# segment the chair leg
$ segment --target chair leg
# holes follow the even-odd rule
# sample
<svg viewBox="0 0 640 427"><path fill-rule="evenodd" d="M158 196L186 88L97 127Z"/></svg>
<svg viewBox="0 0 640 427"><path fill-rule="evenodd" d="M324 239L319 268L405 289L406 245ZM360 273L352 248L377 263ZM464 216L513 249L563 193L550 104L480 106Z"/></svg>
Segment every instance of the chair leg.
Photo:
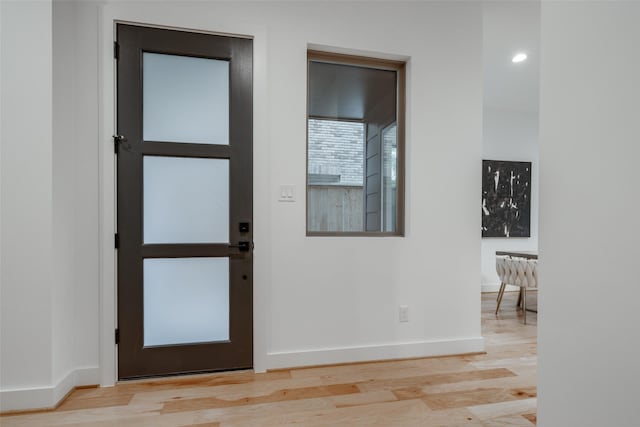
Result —
<svg viewBox="0 0 640 427"><path fill-rule="evenodd" d="M521 307L522 305L522 299L523 293L522 288L520 288L519 293L517 304L517 307Z"/></svg>
<svg viewBox="0 0 640 427"><path fill-rule="evenodd" d="M522 294L523 312L524 318L524 322L525 326L527 324L526 319L526 312L527 314L526 305L526 288L522 287L521 286Z"/></svg>
<svg viewBox="0 0 640 427"><path fill-rule="evenodd" d="M506 283L502 282L500 288L497 299L497 307L495 313L497 316L500 307L503 296L505 291L506 285Z"/></svg>

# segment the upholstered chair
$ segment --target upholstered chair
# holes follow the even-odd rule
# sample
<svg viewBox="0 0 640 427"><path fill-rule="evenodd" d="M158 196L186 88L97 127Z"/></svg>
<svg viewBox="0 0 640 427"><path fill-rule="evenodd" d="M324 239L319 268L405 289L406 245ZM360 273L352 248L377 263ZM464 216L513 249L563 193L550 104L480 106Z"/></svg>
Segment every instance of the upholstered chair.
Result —
<svg viewBox="0 0 640 427"><path fill-rule="evenodd" d="M526 325L526 293L528 289L537 289L538 285L537 272L537 260L533 259L518 258L514 258L506 256L496 256L496 270L501 281L500 292L499 290L496 312L497 315L506 285L512 285L521 287L522 297L522 303L524 318L524 322Z"/></svg>
<svg viewBox="0 0 640 427"><path fill-rule="evenodd" d="M498 276L500 280L500 287L497 299L497 306L495 314L497 315L499 310L504 293L508 279L507 280L506 260L509 256L501 256L497 255L496 258L496 271Z"/></svg>

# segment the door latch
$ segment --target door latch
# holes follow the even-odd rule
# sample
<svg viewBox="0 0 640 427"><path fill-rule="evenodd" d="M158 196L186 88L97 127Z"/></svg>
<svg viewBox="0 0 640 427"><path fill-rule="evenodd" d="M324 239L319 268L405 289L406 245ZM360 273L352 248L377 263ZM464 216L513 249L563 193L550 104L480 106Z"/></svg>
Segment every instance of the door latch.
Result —
<svg viewBox="0 0 640 427"><path fill-rule="evenodd" d="M240 252L248 252L251 250L253 250L254 246L253 242L245 241L241 241L237 243L239 244L231 244L227 247L231 248L235 248L239 249Z"/></svg>

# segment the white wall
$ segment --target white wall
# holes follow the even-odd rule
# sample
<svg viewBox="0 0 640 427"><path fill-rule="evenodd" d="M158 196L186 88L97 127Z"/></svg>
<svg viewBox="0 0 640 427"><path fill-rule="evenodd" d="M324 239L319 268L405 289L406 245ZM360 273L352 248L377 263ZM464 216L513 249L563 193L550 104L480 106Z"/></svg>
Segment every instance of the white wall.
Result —
<svg viewBox="0 0 640 427"><path fill-rule="evenodd" d="M74 284L75 254L74 248L76 215L75 204L75 142L73 137L74 121L73 110L75 73L73 65L74 51L63 47L74 45L73 23L75 12L72 4L55 2L53 9L53 150L53 240L55 244L53 255L53 270L56 280L52 282L53 318L52 322L53 334L53 373L54 381L59 381L73 369L74 349L74 308L76 304Z"/></svg>
<svg viewBox="0 0 640 427"><path fill-rule="evenodd" d="M75 227L74 238L62 237L65 253L56 255L58 277L75 280L56 283L54 299L47 304L55 325L47 340L56 337L55 358L49 357L49 383L72 368L71 382L80 383L81 372L101 364L103 385L113 383L114 361L113 204L113 155L110 137L113 132L113 62L111 55L114 19L249 35L254 37L255 264L254 301L255 325L255 365L257 370L287 366L476 351L483 349L480 324L480 297L477 291L479 268L478 166L482 157L482 26L481 5L474 3L343 3L153 2L113 2L104 7L92 2L79 2L70 7L56 3L54 42L54 101L53 156L49 148L49 174L53 173L54 204L49 206L54 223L69 232ZM407 213L405 238L310 238L305 236L305 159L306 51L308 44L340 47L373 54L407 58ZM295 184L299 201L285 204L276 201L280 184ZM69 363L70 353L59 343L68 343L63 327L75 324L73 344L78 356ZM399 304L409 304L410 323L398 323ZM63 314L73 296L73 317ZM22 293L15 302L22 305L31 299ZM16 374L14 386L26 384L22 375ZM19 358L6 346L7 358ZM37 171L38 183L44 179L43 171ZM393 27L392 35L379 29ZM23 329L10 327L10 334ZM8 190L22 188L13 183ZM45 378L39 371L33 378ZM2 155L4 179L5 151Z"/></svg>
<svg viewBox="0 0 640 427"><path fill-rule="evenodd" d="M24 2L3 1L0 5L2 22L0 36L2 63L0 87L1 99L1 216L0 301L0 390L39 388L51 385L52 371L52 294L50 284L52 273L52 133L51 83L52 60L52 1ZM1 410L12 404L11 398L3 393L0 397Z"/></svg>
<svg viewBox="0 0 640 427"><path fill-rule="evenodd" d="M80 9L69 3L45 1L22 1L18 2L2 2L2 108L1 187L2 235L0 261L1 335L0 410L23 409L54 406L74 385L98 384L98 278L97 179L90 180L97 170L97 148L95 144L97 117L97 105L74 111L76 102L84 96L83 74L92 68L75 67L77 54L90 49L95 52L97 38L76 40L75 19ZM83 124L94 127L92 135L79 139ZM93 81L97 74L97 64L93 64ZM95 103L97 90L93 88ZM92 27L97 24L97 14Z"/></svg>
<svg viewBox="0 0 640 427"><path fill-rule="evenodd" d="M267 169L257 171L256 182L269 182L267 199L257 199L257 212L268 212L269 222L256 215L256 232L261 226L269 228L270 241L256 235L256 334L268 336L265 348L257 348L256 365L261 368L462 351L480 348L479 296L477 292L479 219L474 213L477 199L477 166L481 158L481 104L482 78L481 55L481 6L472 3L426 4L291 3L259 4L200 3L190 9L163 1L162 8L150 3L130 4L115 2L106 9L105 17L185 27L253 34L268 25L266 65L257 63L256 80L266 79L268 93L265 110L258 109L255 116L268 118L268 133L266 139L257 129L255 145L268 144L268 157L256 158L256 164L267 162ZM409 57L408 75L407 168L407 236L403 238L309 238L305 236L305 159L306 51L308 43ZM285 204L276 202L279 184L296 185L299 202ZM407 324L398 323L399 304L409 304L411 321ZM377 29L395 22L393 37ZM447 31L452 25L465 30ZM264 101L256 95L258 106ZM460 270L459 264L471 266Z"/></svg>
<svg viewBox="0 0 640 427"><path fill-rule="evenodd" d="M630 427L638 425L638 385L640 381L640 347L638 340L640 285L637 262L640 258L640 179L638 173L640 122L640 57L636 54L640 40L640 2L542 2L542 47L540 133L541 190L540 247L539 383L538 420L540 426L595 427L605 426Z"/></svg>
<svg viewBox="0 0 640 427"><path fill-rule="evenodd" d="M80 59L85 55L94 56L98 37L82 34L83 25L95 30L97 23L97 9L84 4L55 0L53 6L53 203L54 278L52 294L53 304L53 385L63 383L59 392L67 392L65 382L74 385L98 383L99 317L95 308L98 303L98 227L98 196L95 189L98 184L96 174L98 162L95 128L98 122L97 90L90 85L97 75L97 62L89 63Z"/></svg>
<svg viewBox="0 0 640 427"><path fill-rule="evenodd" d="M528 161L532 162L531 223L531 238L483 238L481 245L482 279L482 291L496 291L499 287L499 280L495 270L495 251L500 250L515 250L538 251L538 222L539 188L538 113L534 112L495 109L485 107L483 111L483 159L497 160Z"/></svg>
<svg viewBox="0 0 640 427"><path fill-rule="evenodd" d="M73 215L73 257L68 258L73 262L73 292L76 302L72 308L75 321L73 330L75 365L86 371L85 383L95 384L100 381L90 372L99 366L99 314L97 310L99 290L97 284L99 280L99 230L97 225L99 218L99 195L95 188L99 185L98 175L98 147L96 143L98 132L98 92L95 81L98 71L98 63L95 57L98 43L98 36L95 30L99 24L97 7L82 1L69 10L66 1L54 0L54 68L59 65L60 79L72 79L73 85L69 92L57 91L58 85L54 79L54 102L62 103L59 108L54 103L54 113L64 110L72 126L67 129L60 127L54 121L54 148L64 140L71 140L69 155L60 165L68 167L67 179L72 188L72 208L68 210L69 215ZM64 61L67 37L71 39L74 53L68 62Z"/></svg>

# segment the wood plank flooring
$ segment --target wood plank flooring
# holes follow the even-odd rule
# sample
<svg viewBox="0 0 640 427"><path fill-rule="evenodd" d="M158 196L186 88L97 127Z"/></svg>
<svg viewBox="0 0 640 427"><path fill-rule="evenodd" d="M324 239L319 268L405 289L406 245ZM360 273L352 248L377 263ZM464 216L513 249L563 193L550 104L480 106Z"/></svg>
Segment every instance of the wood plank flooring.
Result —
<svg viewBox="0 0 640 427"><path fill-rule="evenodd" d="M111 388L77 389L54 411L27 414L3 415L0 419L1 427L76 426L143 426L164 427L286 426L291 425L318 426L413 426L446 427L533 426L536 422L536 313L527 313L527 325L522 325L522 314L515 309L517 293L506 293L498 316L494 315L497 294L482 294L482 324L487 346L487 354L377 362L286 370L257 374L247 371L125 382ZM535 296L527 301L535 304Z"/></svg>

